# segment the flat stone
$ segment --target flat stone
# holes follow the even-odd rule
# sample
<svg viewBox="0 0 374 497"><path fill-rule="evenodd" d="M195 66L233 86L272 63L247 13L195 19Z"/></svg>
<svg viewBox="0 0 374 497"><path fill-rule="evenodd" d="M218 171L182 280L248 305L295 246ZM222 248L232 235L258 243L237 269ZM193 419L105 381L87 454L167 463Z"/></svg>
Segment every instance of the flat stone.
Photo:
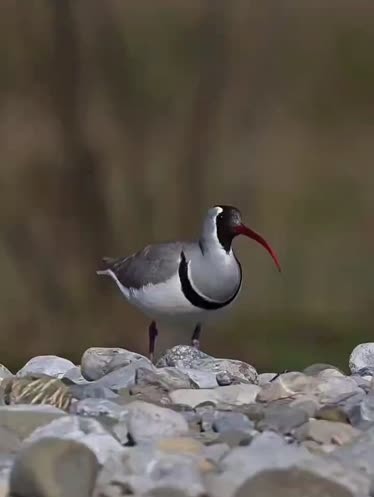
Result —
<svg viewBox="0 0 374 497"><path fill-rule="evenodd" d="M201 371L197 369L183 368L178 369L183 372L190 380L190 383L198 388L203 389L214 388L218 386L217 378L217 374L212 372L206 371ZM192 387L180 387L178 388L190 388ZM231 384L231 380L230 378L229 384Z"/></svg>
<svg viewBox="0 0 374 497"><path fill-rule="evenodd" d="M45 438L25 448L16 459L10 475L10 494L22 497L91 497L94 487L99 468L98 462L93 452L84 445L72 440L63 440L56 438Z"/></svg>
<svg viewBox="0 0 374 497"><path fill-rule="evenodd" d="M159 385L146 385L142 386L136 385L129 389L131 395L130 402L137 400L145 402L162 406L167 406L170 404L169 391Z"/></svg>
<svg viewBox="0 0 374 497"><path fill-rule="evenodd" d="M316 413L320 407L320 405L316 398L313 396L304 395L300 395L289 403L289 407L294 407L300 409L306 413L308 417L315 417Z"/></svg>
<svg viewBox="0 0 374 497"><path fill-rule="evenodd" d="M74 406L73 412L70 413L82 416L97 417L104 416L109 417L117 421L122 421L126 419L128 412L126 408L111 401L104 399L85 398L86 399L78 401Z"/></svg>
<svg viewBox="0 0 374 497"><path fill-rule="evenodd" d="M188 424L182 415L172 410L140 401L135 401L127 404L128 414L127 420L129 433L135 443L140 443L154 440L162 438L181 436L187 434L188 430Z"/></svg>
<svg viewBox="0 0 374 497"><path fill-rule="evenodd" d="M214 411L212 426L213 430L220 434L220 440L230 446L246 445L251 441L254 431L254 423L249 420L250 419L243 414L238 412Z"/></svg>
<svg viewBox="0 0 374 497"><path fill-rule="evenodd" d="M351 353L349 360L349 367L352 374L358 373L361 369L366 368L374 368L374 342L369 342L367 343L363 343L356 346Z"/></svg>
<svg viewBox="0 0 374 497"><path fill-rule="evenodd" d="M17 372L16 376L21 377L37 375L45 375L56 378L62 378L67 371L75 366L71 361L61 357L53 355L45 355L43 356L37 356L31 359Z"/></svg>
<svg viewBox="0 0 374 497"><path fill-rule="evenodd" d="M18 451L21 446L21 440L17 433L6 427L0 425L0 453L2 456L6 454L7 455L13 455Z"/></svg>
<svg viewBox="0 0 374 497"><path fill-rule="evenodd" d="M153 370L146 368L139 368L136 370L135 381L136 385L146 386L153 385L163 388L165 392L167 392L183 388L197 388L198 386L190 374L187 373L188 370L178 369L174 367L166 367Z"/></svg>
<svg viewBox="0 0 374 497"><path fill-rule="evenodd" d="M38 427L45 425L58 418L65 417L66 413L63 411L52 406L46 405L18 405L16 406L0 406L0 427L13 433L21 440L22 440L31 434Z"/></svg>
<svg viewBox="0 0 374 497"><path fill-rule="evenodd" d="M68 410L72 400L72 396L67 386L60 380L56 378L44 377L36 379L25 377L15 377L11 378L5 378L0 385L4 393L5 403L10 405L17 404L47 404L64 410Z"/></svg>
<svg viewBox="0 0 374 497"><path fill-rule="evenodd" d="M277 406L273 406L269 405L265 410L263 419L257 423L256 428L261 431L268 430L274 431L283 434L289 434L293 433L295 429L308 421L308 414L300 408L283 405Z"/></svg>
<svg viewBox="0 0 374 497"><path fill-rule="evenodd" d="M222 404L228 404L234 406L238 406L248 404L255 402L256 397L261 388L256 385L248 384L237 384L227 386L219 387L212 389L190 390L184 389L175 391L170 393L169 396L172 402L178 404L184 404L193 408L205 402L210 402L215 405Z"/></svg>
<svg viewBox="0 0 374 497"><path fill-rule="evenodd" d="M346 444L352 441L352 440L360 435L359 431L348 424L318 419L311 419L295 431L295 436L299 441L308 440L312 440L320 444L333 444L339 446Z"/></svg>
<svg viewBox="0 0 374 497"><path fill-rule="evenodd" d="M157 368L170 367L190 368L194 368L194 361L207 358L212 359L212 357L205 353L191 346L185 345L177 345L172 348L167 350L159 359L156 365Z"/></svg>
<svg viewBox="0 0 374 497"><path fill-rule="evenodd" d="M51 437L55 437L66 440L74 440L83 443L94 452L100 464L104 464L108 457L119 454L124 450L121 445L100 422L92 418L87 418L79 416L70 415L55 420L46 425L42 426L31 433L24 441L27 445L42 439Z"/></svg>
<svg viewBox="0 0 374 497"><path fill-rule="evenodd" d="M349 419L346 412L341 406L337 405L325 405L318 409L315 414L315 418L323 420L344 423L348 423Z"/></svg>

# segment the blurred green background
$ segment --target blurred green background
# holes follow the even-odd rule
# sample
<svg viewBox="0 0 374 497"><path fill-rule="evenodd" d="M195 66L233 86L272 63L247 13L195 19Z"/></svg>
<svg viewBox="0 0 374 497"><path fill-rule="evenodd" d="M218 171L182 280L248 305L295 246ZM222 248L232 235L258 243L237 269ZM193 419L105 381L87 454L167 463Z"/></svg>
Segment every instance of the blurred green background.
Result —
<svg viewBox="0 0 374 497"><path fill-rule="evenodd" d="M279 253L284 273L279 276L269 256L257 245L241 239L235 242L245 278L240 301L225 321L204 331L201 344L207 353L246 360L261 370L293 369L320 361L346 366L348 353L356 343L372 339L374 318L374 199L374 2L357 0L328 2L263 0L257 2L81 0L1 0L0 9L0 361L15 368L33 355L57 353L78 360L85 347L119 345L145 354L147 347L147 320L124 301L113 283L94 274L102 255L127 255L149 243L197 236L205 210L216 202L239 206L248 225L262 233ZM158 349L187 340L168 330L162 330Z"/></svg>

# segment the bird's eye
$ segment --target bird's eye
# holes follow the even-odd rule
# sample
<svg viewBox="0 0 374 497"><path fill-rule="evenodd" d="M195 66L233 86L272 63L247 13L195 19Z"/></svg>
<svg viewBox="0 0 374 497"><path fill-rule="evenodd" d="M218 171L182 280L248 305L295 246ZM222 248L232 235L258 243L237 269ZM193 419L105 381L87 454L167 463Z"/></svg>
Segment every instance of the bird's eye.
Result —
<svg viewBox="0 0 374 497"><path fill-rule="evenodd" d="M222 220L223 218L223 213L221 212L217 217L217 219Z"/></svg>

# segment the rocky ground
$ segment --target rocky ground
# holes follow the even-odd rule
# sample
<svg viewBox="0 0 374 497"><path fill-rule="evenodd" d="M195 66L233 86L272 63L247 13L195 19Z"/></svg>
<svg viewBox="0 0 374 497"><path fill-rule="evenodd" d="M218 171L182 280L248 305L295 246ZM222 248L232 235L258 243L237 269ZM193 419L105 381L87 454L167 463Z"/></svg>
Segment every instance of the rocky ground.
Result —
<svg viewBox="0 0 374 497"><path fill-rule="evenodd" d="M258 374L253 367L240 361L214 358L189 346L179 345L167 351L154 367L146 357L123 349L92 348L84 352L80 367L61 357L43 356L32 358L15 376L2 365L0 369L0 497L118 497L122 496L185 497L347 497L374 497L374 343L358 345L350 355L348 376L329 364L312 364L302 372L268 373Z"/></svg>

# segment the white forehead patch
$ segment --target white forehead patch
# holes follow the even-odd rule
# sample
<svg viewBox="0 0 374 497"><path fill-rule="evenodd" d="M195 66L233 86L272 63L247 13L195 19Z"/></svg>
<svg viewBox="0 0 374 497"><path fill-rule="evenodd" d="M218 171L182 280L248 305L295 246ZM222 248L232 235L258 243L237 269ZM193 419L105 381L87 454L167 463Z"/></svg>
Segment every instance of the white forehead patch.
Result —
<svg viewBox="0 0 374 497"><path fill-rule="evenodd" d="M211 211L214 216L215 217L224 211L223 210L221 207L218 206L213 208L212 207Z"/></svg>

